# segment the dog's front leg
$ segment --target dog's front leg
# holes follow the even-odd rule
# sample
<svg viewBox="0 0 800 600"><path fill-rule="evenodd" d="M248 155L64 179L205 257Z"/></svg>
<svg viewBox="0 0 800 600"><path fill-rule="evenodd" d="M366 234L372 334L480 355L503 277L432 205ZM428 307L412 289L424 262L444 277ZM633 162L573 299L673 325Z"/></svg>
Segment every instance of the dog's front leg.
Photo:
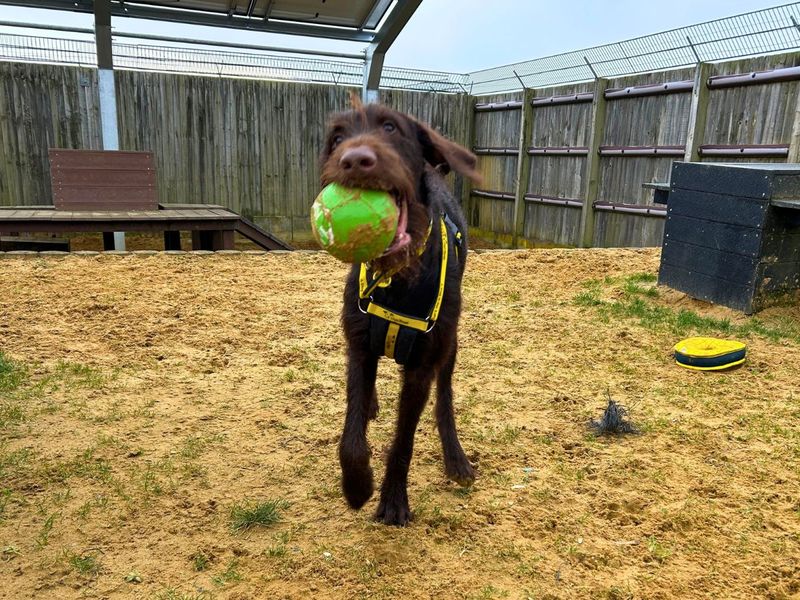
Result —
<svg viewBox="0 0 800 600"><path fill-rule="evenodd" d="M368 418L370 414L371 405L375 400L375 382L377 371L378 357L366 352L351 351L348 356L347 379L347 406L344 428L339 447L339 455L342 472L342 487L344 495L351 508L360 509L372 495L374 487L372 470L370 466L370 452L366 437Z"/></svg>
<svg viewBox="0 0 800 600"><path fill-rule="evenodd" d="M433 378L432 370L425 368L405 371L398 412L397 430L388 457L385 477L381 489L380 503L376 512L376 518L386 524L403 526L411 519L407 490L407 477L413 450L414 437L422 411L427 401Z"/></svg>

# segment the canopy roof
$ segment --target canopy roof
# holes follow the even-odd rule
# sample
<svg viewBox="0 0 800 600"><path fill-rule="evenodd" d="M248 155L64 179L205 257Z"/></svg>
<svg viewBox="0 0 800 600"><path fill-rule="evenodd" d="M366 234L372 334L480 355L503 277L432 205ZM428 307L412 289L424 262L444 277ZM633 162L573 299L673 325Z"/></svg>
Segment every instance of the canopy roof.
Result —
<svg viewBox="0 0 800 600"><path fill-rule="evenodd" d="M368 43L379 42L391 29L402 29L421 1L389 0L111 0L111 15L119 16L258 31ZM94 0L0 0L0 4L88 13L94 12Z"/></svg>

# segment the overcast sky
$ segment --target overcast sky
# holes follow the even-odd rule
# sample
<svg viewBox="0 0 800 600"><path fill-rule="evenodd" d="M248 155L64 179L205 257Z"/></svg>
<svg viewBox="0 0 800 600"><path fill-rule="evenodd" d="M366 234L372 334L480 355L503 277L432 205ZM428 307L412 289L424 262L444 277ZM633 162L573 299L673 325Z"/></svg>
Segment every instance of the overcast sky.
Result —
<svg viewBox="0 0 800 600"><path fill-rule="evenodd" d="M448 71L461 73L629 38L746 12L780 5L786 3L765 0L564 0L559 2L536 0L423 0L422 4L388 53L386 65ZM364 46L272 35L121 18L114 18L112 25L116 31L138 32L259 44L359 52ZM85 27L91 27L91 16L58 11L14 8L1 6L0 20L4 20Z"/></svg>

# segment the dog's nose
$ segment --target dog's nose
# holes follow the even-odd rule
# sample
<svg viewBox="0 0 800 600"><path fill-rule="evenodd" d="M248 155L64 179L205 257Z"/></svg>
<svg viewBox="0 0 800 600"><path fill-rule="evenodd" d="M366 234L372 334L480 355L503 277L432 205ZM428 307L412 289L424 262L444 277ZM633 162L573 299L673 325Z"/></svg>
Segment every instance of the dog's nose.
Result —
<svg viewBox="0 0 800 600"><path fill-rule="evenodd" d="M377 165L377 157L374 151L367 146L363 145L346 150L342 155L339 162L341 167L346 171L360 171L364 172L372 170Z"/></svg>

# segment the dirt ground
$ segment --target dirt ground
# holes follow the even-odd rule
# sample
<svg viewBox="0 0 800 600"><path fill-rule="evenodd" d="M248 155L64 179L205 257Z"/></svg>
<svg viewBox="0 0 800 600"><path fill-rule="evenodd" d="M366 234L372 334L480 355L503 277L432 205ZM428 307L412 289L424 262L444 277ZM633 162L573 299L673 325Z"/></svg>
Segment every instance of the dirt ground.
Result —
<svg viewBox="0 0 800 600"><path fill-rule="evenodd" d="M657 250L534 250L470 254L454 393L462 442L479 475L474 487L462 490L444 478L439 441L429 409L419 428L408 493L415 518L407 529L374 524L375 497L359 513L347 509L339 489L336 447L344 412L343 340L337 323L345 268L324 254L80 256L0 259L0 598L315 598L496 599L561 598L800 598L800 308L796 302L762 312L755 320L653 286L659 255ZM748 342L748 360L742 368L724 373L696 373L674 366L672 344L697 331L722 333ZM397 368L383 360L379 372L380 415L369 430L378 481L393 427L399 378ZM597 436L586 425L604 409L607 395L628 406L639 435ZM230 524L234 506L281 500L279 523L236 532Z"/></svg>

